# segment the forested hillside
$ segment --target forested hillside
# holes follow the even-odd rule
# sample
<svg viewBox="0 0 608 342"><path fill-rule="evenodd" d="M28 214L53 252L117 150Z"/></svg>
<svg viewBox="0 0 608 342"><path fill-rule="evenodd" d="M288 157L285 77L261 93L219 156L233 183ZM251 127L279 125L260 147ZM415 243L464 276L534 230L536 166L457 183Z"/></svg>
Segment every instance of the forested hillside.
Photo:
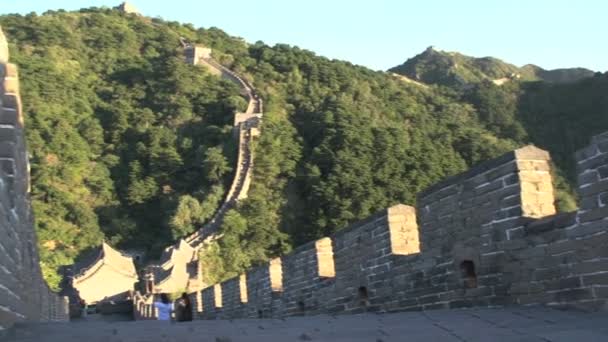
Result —
<svg viewBox="0 0 608 342"><path fill-rule="evenodd" d="M254 175L248 199L226 215L220 240L207 248L203 260L210 282L225 278L302 243L330 233L397 202L414 204L417 192L447 176L531 141L550 150L564 175L569 175L570 152L586 143L591 134L608 129L607 76L602 74L573 84L553 85L515 81L502 86L482 82L467 90L439 85L424 87L342 61L329 60L299 48L281 44L271 47L259 42L250 45L215 28L206 29L125 14L110 9L89 9L78 12L50 12L40 16L3 15L0 20L11 44L12 60L20 66L32 173L32 191L43 269L51 283L57 285L56 266L70 263L79 253L105 238L120 247L142 249L153 255L163 247L199 226L210 217L225 194L235 160L236 146L231 134L232 111L245 105L235 86L183 62L179 37L213 48L216 59L251 80L266 102L262 136L256 142ZM559 177L559 206L569 210L575 204L567 177Z"/></svg>

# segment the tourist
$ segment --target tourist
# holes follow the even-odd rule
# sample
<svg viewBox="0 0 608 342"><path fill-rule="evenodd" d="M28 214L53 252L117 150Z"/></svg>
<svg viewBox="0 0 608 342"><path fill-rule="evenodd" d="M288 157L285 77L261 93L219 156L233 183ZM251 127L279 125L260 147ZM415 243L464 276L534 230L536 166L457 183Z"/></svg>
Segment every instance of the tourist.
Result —
<svg viewBox="0 0 608 342"><path fill-rule="evenodd" d="M168 295L164 293L163 293L161 294L160 295L160 303L159 301L155 301L154 303L154 307L158 310L158 313L157 320L166 321L170 321L171 319L171 314L173 310L173 305L170 301Z"/></svg>
<svg viewBox="0 0 608 342"><path fill-rule="evenodd" d="M83 318L83 319L87 317L88 306L85 300L83 299L80 300L81 314L81 318Z"/></svg>
<svg viewBox="0 0 608 342"><path fill-rule="evenodd" d="M181 297L177 300L176 305L176 320L181 322L184 321L192 321L192 307L191 302L189 297L186 293L182 293Z"/></svg>

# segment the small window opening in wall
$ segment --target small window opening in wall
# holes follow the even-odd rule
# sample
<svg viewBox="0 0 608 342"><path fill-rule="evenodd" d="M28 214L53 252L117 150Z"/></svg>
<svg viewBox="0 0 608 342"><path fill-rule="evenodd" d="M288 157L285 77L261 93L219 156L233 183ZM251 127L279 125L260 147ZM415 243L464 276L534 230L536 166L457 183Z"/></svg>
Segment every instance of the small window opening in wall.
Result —
<svg viewBox="0 0 608 342"><path fill-rule="evenodd" d="M263 314L262 310L258 310L257 312L258 316L258 318L263 318Z"/></svg>
<svg viewBox="0 0 608 342"><path fill-rule="evenodd" d="M361 305L366 306L369 304L369 297L367 289L365 286L361 286L358 290L358 297Z"/></svg>
<svg viewBox="0 0 608 342"><path fill-rule="evenodd" d="M460 265L461 272L464 283L464 287L467 288L476 288L477 286L477 278L475 270L475 265L473 261L469 260L464 260Z"/></svg>
<svg viewBox="0 0 608 342"><path fill-rule="evenodd" d="M298 304L298 309L300 312L304 312L305 310L305 305L303 301L298 301L297 306Z"/></svg>

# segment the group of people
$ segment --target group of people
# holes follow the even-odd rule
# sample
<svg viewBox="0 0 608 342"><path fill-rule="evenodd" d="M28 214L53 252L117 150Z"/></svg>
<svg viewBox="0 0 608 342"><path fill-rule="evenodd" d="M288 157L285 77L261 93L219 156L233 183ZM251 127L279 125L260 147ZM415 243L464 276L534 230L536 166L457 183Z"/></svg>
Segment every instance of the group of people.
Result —
<svg viewBox="0 0 608 342"><path fill-rule="evenodd" d="M159 301L154 301L154 306L158 311L158 315L157 319L163 321L171 321L171 314L175 311L175 317L176 321L181 322L188 321L192 321L193 318L192 313L192 307L190 299L186 293L182 293L181 297L174 303L171 302L167 294L162 293L164 294L160 294Z"/></svg>

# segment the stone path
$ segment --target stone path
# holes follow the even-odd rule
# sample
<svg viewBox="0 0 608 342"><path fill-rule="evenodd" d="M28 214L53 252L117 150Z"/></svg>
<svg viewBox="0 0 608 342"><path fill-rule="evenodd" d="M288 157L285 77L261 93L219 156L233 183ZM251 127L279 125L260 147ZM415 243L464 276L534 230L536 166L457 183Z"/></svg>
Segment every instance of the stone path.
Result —
<svg viewBox="0 0 608 342"><path fill-rule="evenodd" d="M569 311L559 311L543 308L516 308L497 309L443 310L386 314L373 314L330 316L295 317L284 319L255 319L200 321L181 323L168 323L153 321L123 322L95 322L43 324L17 327L8 341L91 342L178 342L247 342L328 341L345 342L462 341L538 341L551 342L574 341L579 342L608 341L608 313L588 313Z"/></svg>

